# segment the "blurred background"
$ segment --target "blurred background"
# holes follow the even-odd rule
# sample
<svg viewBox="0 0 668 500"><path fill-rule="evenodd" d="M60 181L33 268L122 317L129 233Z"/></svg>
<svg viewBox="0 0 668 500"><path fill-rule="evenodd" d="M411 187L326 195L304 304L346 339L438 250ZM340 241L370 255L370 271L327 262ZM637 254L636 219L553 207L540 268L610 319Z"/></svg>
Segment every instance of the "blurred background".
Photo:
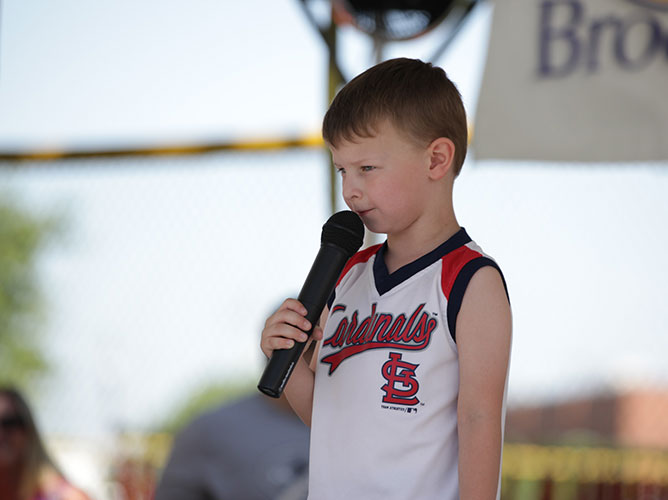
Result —
<svg viewBox="0 0 668 500"><path fill-rule="evenodd" d="M461 91L471 124L473 144L454 193L458 219L476 241L500 263L507 280L514 312L514 340L510 373L502 492L505 499L592 498L668 498L668 267L661 261L668 245L668 133L666 112L668 16L664 1L585 2L581 0L444 1L421 10L407 2L331 2L327 0L165 1L0 0L0 383L18 386L27 397L49 449L69 477L96 499L151 500L175 433L196 414L254 391L263 365L258 339L265 318L287 296L296 296L318 249L321 225L333 211L344 208L319 132L321 119L334 92L346 81L378 61L399 56L416 57L442 66ZM526 105L529 97L558 106L553 112ZM532 137L506 117L521 113ZM588 93L592 84L599 108L587 109ZM527 28L511 9L523 11L536 28ZM535 90L545 79L554 99ZM539 50L542 60L526 60L524 78L521 62ZM550 145L544 158L536 140ZM584 133L568 132L584 122ZM577 53L588 59L576 68Z"/></svg>

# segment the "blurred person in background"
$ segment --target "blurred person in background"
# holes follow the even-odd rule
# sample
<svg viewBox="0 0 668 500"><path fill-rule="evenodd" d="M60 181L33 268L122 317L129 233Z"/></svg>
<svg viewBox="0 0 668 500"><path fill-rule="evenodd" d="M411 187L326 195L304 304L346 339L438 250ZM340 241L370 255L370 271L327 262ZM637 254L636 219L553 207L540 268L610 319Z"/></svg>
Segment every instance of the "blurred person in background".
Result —
<svg viewBox="0 0 668 500"><path fill-rule="evenodd" d="M0 387L0 499L5 500L89 500L89 497L70 483L47 453L27 403L17 390L7 387Z"/></svg>
<svg viewBox="0 0 668 500"><path fill-rule="evenodd" d="M175 437L171 451L158 483L154 500L306 500L308 495L308 465L310 430L294 412L284 395L277 399L265 395L258 391L232 401L227 401L196 417L181 429ZM313 354L310 349L302 355L307 359Z"/></svg>
<svg viewBox="0 0 668 500"><path fill-rule="evenodd" d="M257 392L231 403L226 403L197 417L176 436L168 461L158 485L154 500L305 500L307 496L309 430L294 413L284 397L274 399Z"/></svg>

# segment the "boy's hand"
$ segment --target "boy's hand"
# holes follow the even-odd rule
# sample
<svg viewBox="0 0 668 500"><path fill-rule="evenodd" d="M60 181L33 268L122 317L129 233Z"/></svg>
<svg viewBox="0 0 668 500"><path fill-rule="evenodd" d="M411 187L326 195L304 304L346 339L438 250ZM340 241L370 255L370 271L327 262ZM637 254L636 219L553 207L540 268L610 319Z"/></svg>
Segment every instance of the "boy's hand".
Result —
<svg viewBox="0 0 668 500"><path fill-rule="evenodd" d="M305 342L310 337L306 334L311 328L311 324L305 317L307 310L300 302L294 299L286 299L276 312L268 318L262 331L261 348L265 355L270 358L274 350L291 348L295 342ZM322 337L322 329L318 326L316 326L310 338L314 340L320 340Z"/></svg>

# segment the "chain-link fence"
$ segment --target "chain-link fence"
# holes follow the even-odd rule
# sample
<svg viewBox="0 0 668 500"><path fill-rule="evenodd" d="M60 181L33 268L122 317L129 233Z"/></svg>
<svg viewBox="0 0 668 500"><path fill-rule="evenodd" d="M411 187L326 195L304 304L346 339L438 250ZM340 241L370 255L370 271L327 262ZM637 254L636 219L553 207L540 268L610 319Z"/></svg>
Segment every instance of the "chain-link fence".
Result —
<svg viewBox="0 0 668 500"><path fill-rule="evenodd" d="M36 269L44 300L39 343L51 368L27 393L54 454L71 477L101 500L149 500L171 447L173 432L197 412L253 388L263 363L257 340L265 317L285 297L297 294L317 251L321 225L330 213L328 159L322 150L313 149L264 152L226 152L189 156L68 160L0 165L0 186L31 213L56 215L65 222L60 235L43 253ZM484 249L497 258L506 275L515 315L514 349L511 367L503 488L504 499L601 498L666 498L666 424L668 375L665 366L667 312L663 308L668 271L660 262L660 251L668 241L663 222L668 215L667 178L663 170L643 168L586 169L467 165L455 188L459 220Z"/></svg>

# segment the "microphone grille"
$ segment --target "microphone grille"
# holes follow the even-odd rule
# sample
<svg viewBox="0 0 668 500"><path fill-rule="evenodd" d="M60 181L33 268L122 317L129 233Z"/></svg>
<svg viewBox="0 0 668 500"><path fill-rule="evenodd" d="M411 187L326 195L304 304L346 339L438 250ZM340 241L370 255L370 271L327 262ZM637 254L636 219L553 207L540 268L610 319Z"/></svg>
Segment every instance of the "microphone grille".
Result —
<svg viewBox="0 0 668 500"><path fill-rule="evenodd" d="M321 242L323 244L327 243L335 245L343 249L351 256L361 247L364 237L364 226L362 221L358 215L351 211L346 210L335 213L327 220L322 229Z"/></svg>

